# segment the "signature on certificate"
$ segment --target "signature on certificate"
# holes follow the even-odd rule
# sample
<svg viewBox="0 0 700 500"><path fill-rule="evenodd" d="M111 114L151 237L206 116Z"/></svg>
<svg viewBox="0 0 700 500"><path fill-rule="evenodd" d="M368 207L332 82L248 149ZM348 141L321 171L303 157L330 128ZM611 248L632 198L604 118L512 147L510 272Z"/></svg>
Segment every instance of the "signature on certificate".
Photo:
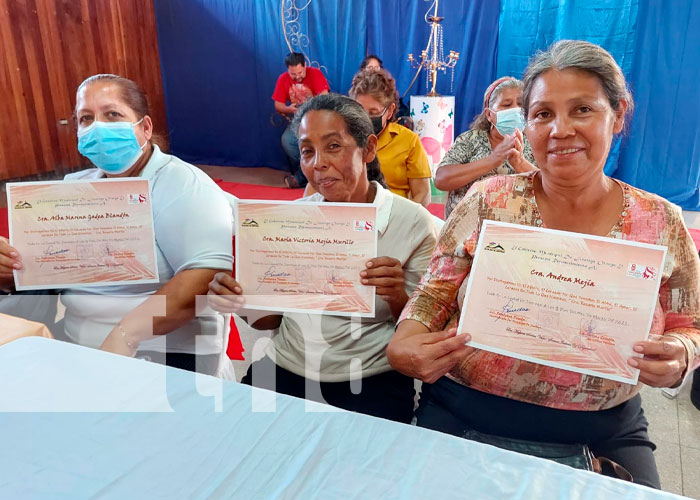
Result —
<svg viewBox="0 0 700 500"><path fill-rule="evenodd" d="M595 320L591 319L587 321L582 319L580 327L580 335L593 335L599 333Z"/></svg>
<svg viewBox="0 0 700 500"><path fill-rule="evenodd" d="M69 249L61 248L55 248L52 244L45 249L43 253L43 257L49 257L68 254ZM43 268L45 260L40 260L39 264L39 268Z"/></svg>
<svg viewBox="0 0 700 500"><path fill-rule="evenodd" d="M508 314L524 312L529 311L529 308L523 307L516 307L515 300L510 298L507 303L501 308L501 313L504 315ZM499 313L494 321L494 322L498 322L502 317Z"/></svg>
<svg viewBox="0 0 700 500"><path fill-rule="evenodd" d="M509 299L509 300L502 308L502 312L507 314L511 313L520 312L524 312L529 311L529 308L523 307L517 308L515 303L514 299Z"/></svg>
<svg viewBox="0 0 700 500"><path fill-rule="evenodd" d="M266 278L286 278L291 276L291 274L287 272L282 271L278 271L274 265L268 268L263 274L262 279L260 279L257 287L256 291L260 289L266 282Z"/></svg>
<svg viewBox="0 0 700 500"><path fill-rule="evenodd" d="M69 249L57 249L52 245L47 248L46 248L44 252L44 256L51 256L65 254L69 252Z"/></svg>
<svg viewBox="0 0 700 500"><path fill-rule="evenodd" d="M277 271L275 267L276 266L272 266L264 273L263 278L270 277L287 277L291 276L291 274L286 272Z"/></svg>

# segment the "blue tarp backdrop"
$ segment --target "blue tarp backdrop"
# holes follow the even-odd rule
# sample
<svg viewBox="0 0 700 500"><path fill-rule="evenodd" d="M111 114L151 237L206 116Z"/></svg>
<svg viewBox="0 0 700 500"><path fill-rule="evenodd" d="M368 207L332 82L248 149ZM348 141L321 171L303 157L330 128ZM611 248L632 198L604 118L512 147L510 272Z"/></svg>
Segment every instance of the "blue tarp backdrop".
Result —
<svg viewBox="0 0 700 500"><path fill-rule="evenodd" d="M334 92L346 93L363 56L377 52L395 77L402 95L416 74L406 61L409 51L417 57L428 42L429 28L423 17L433 1L401 0L154 0L171 148L173 153L192 163L286 168L287 163L278 141L286 123L275 116L271 96L277 76L286 69L283 60L289 45L306 53L311 63L324 71ZM510 73L520 77L530 55L561 38L577 38L599 43L614 55L627 76L637 104L628 136L614 144L614 153L605 171L634 185L655 192L689 209L700 209L700 101L697 90L700 73L700 30L692 30L700 21L700 4L691 0L674 0L672 7L660 0L441 0L439 14L444 17L444 49L461 52L455 72L454 91L450 91L451 73L439 76L438 92L456 95L456 133L462 133L479 110L484 89L495 77ZM421 75L411 89L410 96L426 93L425 78Z"/></svg>
<svg viewBox="0 0 700 500"><path fill-rule="evenodd" d="M278 142L286 123L275 116L271 97L277 77L285 70L284 57L289 51L284 31L293 49L305 51L313 66L321 66L334 92L347 93L353 77L366 53L377 53L397 79L399 91L403 95L415 74L406 59L410 51L417 57L427 44L430 30L423 17L432 3L419 0L331 0L315 1L299 0L154 0L172 152L189 162L222 165L287 167L287 162ZM494 78L500 4L496 1L442 0L439 11L443 16L445 51L457 50L461 58L455 70L455 92L457 97L456 129L465 130L479 107L484 89ZM438 92L450 94L450 72L439 77ZM421 75L412 87L411 94L425 94L425 78Z"/></svg>
<svg viewBox="0 0 700 500"><path fill-rule="evenodd" d="M700 19L700 3L692 0L675 0L671 2L655 0L501 0L497 76L508 74L520 77L527 63L528 56L560 39L583 39L601 45L613 55L622 68L632 92L636 107L626 135L614 141L606 173L638 187L661 195L687 209L700 210L700 103L698 88L700 77Z"/></svg>
<svg viewBox="0 0 700 500"><path fill-rule="evenodd" d="M686 0L669 3L660 1L640 2L637 41L629 79L637 108L630 124L629 135L622 144L617 171L612 175L640 188L657 193L687 209L700 211L700 56L700 1Z"/></svg>

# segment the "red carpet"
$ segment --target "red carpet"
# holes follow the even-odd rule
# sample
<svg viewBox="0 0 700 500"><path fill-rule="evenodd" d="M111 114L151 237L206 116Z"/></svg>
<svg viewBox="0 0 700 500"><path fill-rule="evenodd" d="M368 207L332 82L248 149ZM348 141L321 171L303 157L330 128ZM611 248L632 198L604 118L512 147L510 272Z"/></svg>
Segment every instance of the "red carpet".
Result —
<svg viewBox="0 0 700 500"><path fill-rule="evenodd" d="M295 200L303 196L303 189L292 189L277 187L264 186L249 184L230 182L225 182L215 178L215 182L225 191L232 194L237 197L243 199L280 200L286 201Z"/></svg>

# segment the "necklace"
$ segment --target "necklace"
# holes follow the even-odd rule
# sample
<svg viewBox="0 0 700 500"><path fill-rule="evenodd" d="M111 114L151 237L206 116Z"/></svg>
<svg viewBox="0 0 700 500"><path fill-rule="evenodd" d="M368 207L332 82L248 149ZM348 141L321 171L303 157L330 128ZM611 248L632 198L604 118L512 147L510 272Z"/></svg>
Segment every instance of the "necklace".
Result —
<svg viewBox="0 0 700 500"><path fill-rule="evenodd" d="M608 234L612 234L618 232L622 232L625 218L628 216L631 196L629 192L629 186L614 179L610 179L621 187L623 195L623 204L622 209L617 221L610 230ZM534 225L538 227L545 227L542 217L539 211L535 195L535 178L540 173L535 173L530 179L530 200L532 208L533 220Z"/></svg>

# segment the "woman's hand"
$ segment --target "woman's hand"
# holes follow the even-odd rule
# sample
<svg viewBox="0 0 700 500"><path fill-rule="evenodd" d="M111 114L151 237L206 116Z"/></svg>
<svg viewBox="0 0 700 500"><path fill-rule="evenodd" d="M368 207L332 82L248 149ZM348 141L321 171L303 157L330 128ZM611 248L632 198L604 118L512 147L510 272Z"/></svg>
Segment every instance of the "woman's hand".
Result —
<svg viewBox="0 0 700 500"><path fill-rule="evenodd" d="M220 272L215 275L213 279L209 284L209 289L207 295L208 302L211 307L219 312L230 313L234 313L240 310L245 305L245 301L242 289L240 285L229 273L224 272Z"/></svg>
<svg viewBox="0 0 700 500"><path fill-rule="evenodd" d="M538 169L524 157L524 138L520 130L516 128L514 135L514 139L513 147L507 157L508 161L515 171L517 173L523 173Z"/></svg>
<svg viewBox="0 0 700 500"><path fill-rule="evenodd" d="M369 260L366 264L367 269L360 272L361 281L364 285L376 287L376 292L389 306L395 319L398 319L403 308L408 300L408 296L405 290L404 272L400 261L391 257L383 256Z"/></svg>
<svg viewBox="0 0 700 500"><path fill-rule="evenodd" d="M472 338L467 334L456 335L458 329L452 328L446 331L413 333L407 335L400 331L394 336L387 347L386 353L391 366L402 374L419 379L427 383L433 383L447 373L475 349L464 344Z"/></svg>
<svg viewBox="0 0 700 500"><path fill-rule="evenodd" d="M217 273L209 284L209 289L207 293L208 304L217 311L225 313L238 313L245 305L245 301L242 288L238 282L228 273L224 272ZM274 330L279 328L283 316L280 314L274 314L261 317L249 324L254 328L260 330Z"/></svg>
<svg viewBox="0 0 700 500"><path fill-rule="evenodd" d="M507 157L508 161L517 173L521 173L530 170L528 169L523 169L524 164L527 163L523 155L524 147L524 139L520 130L516 129L513 135L513 146Z"/></svg>
<svg viewBox="0 0 700 500"><path fill-rule="evenodd" d="M505 135L501 141L494 147L490 156L491 156L495 159L497 164L500 165L508 159L517 151L515 147L516 137L515 133L509 135Z"/></svg>
<svg viewBox="0 0 700 500"><path fill-rule="evenodd" d="M637 343L634 347L634 351L645 356L641 358L633 357L628 359L628 364L640 370L639 381L653 387L672 387L678 383L685 372L687 367L687 350L681 341L673 337L663 336L664 337Z"/></svg>
<svg viewBox="0 0 700 500"><path fill-rule="evenodd" d="M0 237L0 289L11 290L14 285L14 281L13 270L18 270L23 268L21 258L18 251L14 247L10 246L8 238Z"/></svg>

